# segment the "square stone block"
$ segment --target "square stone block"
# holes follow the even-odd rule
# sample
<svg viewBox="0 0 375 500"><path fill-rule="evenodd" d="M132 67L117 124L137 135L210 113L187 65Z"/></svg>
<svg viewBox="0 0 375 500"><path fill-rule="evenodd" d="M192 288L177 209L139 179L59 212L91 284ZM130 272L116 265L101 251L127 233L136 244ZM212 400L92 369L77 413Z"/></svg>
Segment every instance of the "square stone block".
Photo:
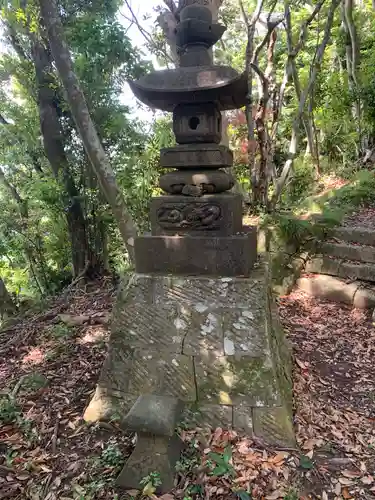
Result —
<svg viewBox="0 0 375 500"><path fill-rule="evenodd" d="M239 276L249 276L254 263L257 257L256 250L256 230L252 230L246 234L227 237L201 236L142 236L135 239L135 253L136 269L138 273L150 274L201 275L230 277Z"/></svg>
<svg viewBox="0 0 375 500"><path fill-rule="evenodd" d="M176 107L173 112L173 130L176 137L176 141L180 144L199 143L213 143L220 144L222 133L222 119L221 114L216 104L212 103L196 104L181 104Z"/></svg>
<svg viewBox="0 0 375 500"><path fill-rule="evenodd" d="M191 169L194 168L211 168L215 169L227 167L232 167L233 163L233 152L227 147L222 145L212 144L190 144L186 145L180 145L170 148L161 149L161 155L160 160L162 168L176 168L180 169L187 168Z"/></svg>
<svg viewBox="0 0 375 500"><path fill-rule="evenodd" d="M162 436L173 436L179 419L184 408L183 402L176 398L165 396L146 394L139 397L134 405L124 419L124 425L130 430L136 432L149 433Z"/></svg>
<svg viewBox="0 0 375 500"><path fill-rule="evenodd" d="M228 193L207 195L199 197L189 197L181 195L163 196L152 199L151 204L150 211L152 235L174 235L178 234L182 235L187 233L190 235L209 235L228 236L243 232L242 217L242 196Z"/></svg>

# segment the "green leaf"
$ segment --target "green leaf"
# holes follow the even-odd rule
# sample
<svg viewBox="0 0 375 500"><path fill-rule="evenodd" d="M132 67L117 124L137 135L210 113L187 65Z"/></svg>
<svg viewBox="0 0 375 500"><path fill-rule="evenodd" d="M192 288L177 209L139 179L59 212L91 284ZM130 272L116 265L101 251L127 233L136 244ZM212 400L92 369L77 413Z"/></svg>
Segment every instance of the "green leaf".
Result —
<svg viewBox="0 0 375 500"><path fill-rule="evenodd" d="M225 450L224 453L223 458L225 463L229 464L229 463L232 458L232 451L231 446L228 445Z"/></svg>
<svg viewBox="0 0 375 500"><path fill-rule="evenodd" d="M243 490L239 490L234 492L237 497L241 500L251 500L251 497L249 493Z"/></svg>
<svg viewBox="0 0 375 500"><path fill-rule="evenodd" d="M224 465L218 465L217 468L216 466L212 472L212 475L215 476L219 477L224 475L228 473L228 468Z"/></svg>
<svg viewBox="0 0 375 500"><path fill-rule="evenodd" d="M312 460L308 457L304 455L301 455L300 458L300 466L304 469L309 469L307 470L314 468L314 464Z"/></svg>
<svg viewBox="0 0 375 500"><path fill-rule="evenodd" d="M211 452L208 454L211 459L219 465L220 464L224 465L227 463L224 456L220 454L212 452Z"/></svg>

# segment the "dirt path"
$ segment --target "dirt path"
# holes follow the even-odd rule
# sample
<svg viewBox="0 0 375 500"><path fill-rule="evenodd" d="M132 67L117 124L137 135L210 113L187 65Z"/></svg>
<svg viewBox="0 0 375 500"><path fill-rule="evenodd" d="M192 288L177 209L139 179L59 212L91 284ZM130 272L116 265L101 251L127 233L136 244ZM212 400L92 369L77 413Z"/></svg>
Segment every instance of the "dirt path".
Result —
<svg viewBox="0 0 375 500"><path fill-rule="evenodd" d="M208 434L200 430L182 432L194 454L181 460L178 486L174 494L165 499L184 498L250 499L250 490L254 499L278 499L295 500L299 498L375 499L375 366L374 361L375 331L369 318L360 312L347 307L316 300L296 292L280 301L280 311L295 353L295 424L301 451L272 450L251 439L221 430ZM80 418L94 387L105 353L108 336L107 320L113 303L115 291L109 281L103 281L99 286L57 301L45 313L28 317L20 324L0 334L0 390L3 394L0 405L0 498L43 500L81 500L126 498L113 490L113 481L133 446L132 437L123 435L116 426L87 426ZM230 453L231 469L220 475L213 474L212 452L219 454Z"/></svg>

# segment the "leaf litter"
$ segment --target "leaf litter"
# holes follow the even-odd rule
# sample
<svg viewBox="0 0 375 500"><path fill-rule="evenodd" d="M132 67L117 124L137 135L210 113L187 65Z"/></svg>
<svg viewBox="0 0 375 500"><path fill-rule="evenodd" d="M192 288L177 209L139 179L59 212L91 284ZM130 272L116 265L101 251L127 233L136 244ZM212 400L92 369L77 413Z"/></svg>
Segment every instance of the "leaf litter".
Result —
<svg viewBox="0 0 375 500"><path fill-rule="evenodd" d="M375 331L369 314L349 307L312 298L299 291L279 300L280 317L293 348L294 361L294 382L295 426L299 450L271 448L257 438L238 434L232 430L218 429L212 431L199 428L181 431L181 436L187 445L188 454L180 460L174 491L158 498L166 500L213 499L305 500L310 499L375 499L375 367L374 363ZM108 320L116 291L110 280L104 280L84 290L71 291L72 297L57 298L43 314L28 316L12 327L0 333L0 392L8 396L23 377L39 373L48 382L31 391L24 377L16 395L18 408L10 422L0 422L0 498L58 500L125 499L131 496L115 490L114 480L133 447L133 436L125 434L114 424L88 426L82 420L82 414L92 394L105 355L108 336Z"/></svg>

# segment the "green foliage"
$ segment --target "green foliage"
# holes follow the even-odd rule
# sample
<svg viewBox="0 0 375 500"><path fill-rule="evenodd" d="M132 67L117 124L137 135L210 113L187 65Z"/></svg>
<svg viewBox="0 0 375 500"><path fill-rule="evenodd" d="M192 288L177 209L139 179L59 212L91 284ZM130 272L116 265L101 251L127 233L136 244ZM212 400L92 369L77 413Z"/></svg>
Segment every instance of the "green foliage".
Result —
<svg viewBox="0 0 375 500"><path fill-rule="evenodd" d="M18 421L21 415L21 408L17 403L15 399L9 396L5 396L0 398L0 423L4 424L4 425L13 423Z"/></svg>
<svg viewBox="0 0 375 500"><path fill-rule="evenodd" d="M22 389L24 389L27 391L34 392L45 387L48 383L48 382L45 376L40 373L35 372L24 377L22 383Z"/></svg>
<svg viewBox="0 0 375 500"><path fill-rule="evenodd" d="M294 161L293 170L291 174L291 180L283 193L282 202L285 206L290 207L297 204L313 193L316 181L314 169L309 161L300 158Z"/></svg>
<svg viewBox="0 0 375 500"><path fill-rule="evenodd" d="M115 438L110 438L106 446L103 450L101 454L100 459L102 465L108 467L113 467L120 468L124 463L123 453L122 453L120 448Z"/></svg>
<svg viewBox="0 0 375 500"><path fill-rule="evenodd" d="M298 491L294 489L292 489L285 495L284 500L299 500L300 497Z"/></svg>
<svg viewBox="0 0 375 500"><path fill-rule="evenodd" d="M222 454L211 452L208 455L210 460L213 462L214 466L211 474L218 477L224 476L235 477L236 475L234 468L231 464L232 456L232 451L229 445Z"/></svg>
<svg viewBox="0 0 375 500"><path fill-rule="evenodd" d="M160 473L156 472L151 472L150 474L145 477L141 480L140 485L142 488L142 495L148 497L152 497L156 490L162 483Z"/></svg>
<svg viewBox="0 0 375 500"><path fill-rule="evenodd" d="M63 323L57 323L59 324L52 325L49 329L48 331L51 336L52 337L56 339L61 339L68 338L72 336L74 332L74 328L69 327Z"/></svg>
<svg viewBox="0 0 375 500"><path fill-rule="evenodd" d="M308 457L304 455L301 455L300 458L300 466L302 469L306 469L309 470L313 468L314 468L314 462Z"/></svg>

